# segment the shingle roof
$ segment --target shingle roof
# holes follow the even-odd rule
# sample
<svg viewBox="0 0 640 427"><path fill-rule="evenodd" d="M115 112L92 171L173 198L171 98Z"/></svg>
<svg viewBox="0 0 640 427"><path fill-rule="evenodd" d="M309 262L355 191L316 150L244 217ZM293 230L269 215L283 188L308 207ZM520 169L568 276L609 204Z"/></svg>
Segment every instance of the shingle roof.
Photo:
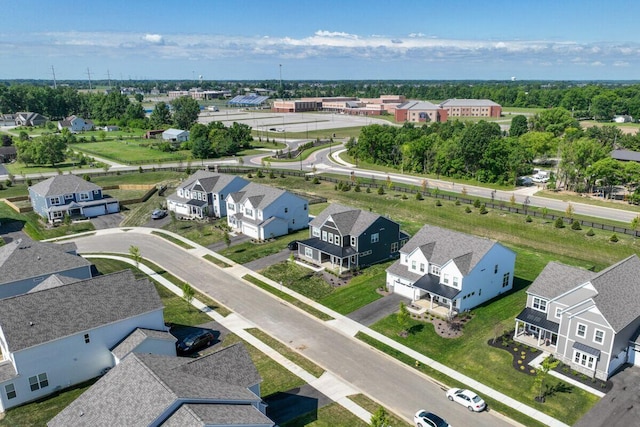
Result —
<svg viewBox="0 0 640 427"><path fill-rule="evenodd" d="M10 242L0 248L0 285L13 282L27 278L54 274L81 267L89 267L92 263L79 256L70 254L66 251L72 248L68 246L61 247L55 244L36 241L26 238L22 238Z"/></svg>
<svg viewBox="0 0 640 427"><path fill-rule="evenodd" d="M321 227L326 220L331 217L334 223L342 235L358 236L362 233L376 221L381 216L377 214L338 204L331 204L310 222L310 226Z"/></svg>
<svg viewBox="0 0 640 427"><path fill-rule="evenodd" d="M261 379L247 351L241 342L197 359L175 357L159 355L132 353L47 424L50 426L87 425L97 425L148 426L152 421L163 423L159 417L179 400L184 404L198 403L213 405L224 404L248 405L262 400L248 389L259 383ZM228 420L230 424L241 424L249 420L241 419ZM181 418L187 414L180 414Z"/></svg>
<svg viewBox="0 0 640 427"><path fill-rule="evenodd" d="M181 184L181 187L189 189L193 187L198 181L206 193L218 193L221 191L230 183L238 180L247 184L250 182L239 176L215 173L203 170L198 170L188 178L185 182Z"/></svg>
<svg viewBox="0 0 640 427"><path fill-rule="evenodd" d="M281 196L287 192L284 190L265 185L262 185L251 182L240 191L228 195L227 197L231 198L235 203L243 203L249 198L253 206L256 209L263 209L267 207Z"/></svg>
<svg viewBox="0 0 640 427"><path fill-rule="evenodd" d="M177 339L167 331L159 331L143 328L137 328L110 351L119 359L123 359L128 354L147 339L151 338L171 341L175 342Z"/></svg>
<svg viewBox="0 0 640 427"><path fill-rule="evenodd" d="M39 291L7 298L0 300L0 326L5 336L9 351L15 352L84 331L163 308L160 298L153 284L147 280L136 280L130 269L124 271L96 277Z"/></svg>
<svg viewBox="0 0 640 427"><path fill-rule="evenodd" d="M401 249L401 253L408 254L419 248L424 254L428 261L438 265L443 265L450 260L454 260L463 275L467 275L492 247L498 243L489 239L466 234L431 225L424 225Z"/></svg>
<svg viewBox="0 0 640 427"><path fill-rule="evenodd" d="M72 174L66 174L62 175L57 175L35 184L29 188L36 193L44 197L65 195L66 194L74 194L80 192L92 191L101 189L101 187Z"/></svg>
<svg viewBox="0 0 640 427"><path fill-rule="evenodd" d="M32 293L72 283L82 280L77 278L55 274L50 276L30 290L28 293Z"/></svg>
<svg viewBox="0 0 640 427"><path fill-rule="evenodd" d="M576 287L589 281L596 273L582 268L570 266L553 261L548 263L542 271L528 288L527 293L545 298L552 299Z"/></svg>
<svg viewBox="0 0 640 427"><path fill-rule="evenodd" d="M619 149L611 151L611 157L614 159L624 161L633 161L640 162L640 152L630 150Z"/></svg>
<svg viewBox="0 0 640 427"><path fill-rule="evenodd" d="M163 427L203 427L213 425L229 425L236 424L238 420L242 420L243 424L273 426L273 421L250 405L200 404L190 403L182 406L163 423Z"/></svg>

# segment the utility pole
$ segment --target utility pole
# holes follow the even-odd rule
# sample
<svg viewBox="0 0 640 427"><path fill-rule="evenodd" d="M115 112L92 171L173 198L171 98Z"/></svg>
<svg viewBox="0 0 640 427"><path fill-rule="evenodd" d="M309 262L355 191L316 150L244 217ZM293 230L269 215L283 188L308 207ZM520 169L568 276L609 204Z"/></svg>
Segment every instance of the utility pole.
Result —
<svg viewBox="0 0 640 427"><path fill-rule="evenodd" d="M280 84L281 94L284 99L284 95L282 81L282 64L279 64L279 76Z"/></svg>
<svg viewBox="0 0 640 427"><path fill-rule="evenodd" d="M54 67L52 64L51 68L53 77L54 89L58 88L57 87L57 85L55 73Z"/></svg>
<svg viewBox="0 0 640 427"><path fill-rule="evenodd" d="M89 88L90 92L92 90L91 73L89 69L90 68L87 68L87 72L89 84Z"/></svg>
<svg viewBox="0 0 640 427"><path fill-rule="evenodd" d="M111 85L110 74L109 68L107 71L108 81L109 89L111 89Z"/></svg>

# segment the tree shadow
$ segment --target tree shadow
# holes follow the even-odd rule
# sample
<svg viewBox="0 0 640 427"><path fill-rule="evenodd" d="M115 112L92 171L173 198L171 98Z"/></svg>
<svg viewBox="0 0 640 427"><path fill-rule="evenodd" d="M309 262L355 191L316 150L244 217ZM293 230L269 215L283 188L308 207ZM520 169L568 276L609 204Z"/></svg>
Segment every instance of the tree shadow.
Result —
<svg viewBox="0 0 640 427"><path fill-rule="evenodd" d="M424 327L424 324L417 324L410 327L407 332L412 335L415 334L417 334L423 331Z"/></svg>
<svg viewBox="0 0 640 427"><path fill-rule="evenodd" d="M567 384L563 382L559 382L554 385L545 384L545 390L543 394L544 397L550 397L558 393L573 393L574 386Z"/></svg>

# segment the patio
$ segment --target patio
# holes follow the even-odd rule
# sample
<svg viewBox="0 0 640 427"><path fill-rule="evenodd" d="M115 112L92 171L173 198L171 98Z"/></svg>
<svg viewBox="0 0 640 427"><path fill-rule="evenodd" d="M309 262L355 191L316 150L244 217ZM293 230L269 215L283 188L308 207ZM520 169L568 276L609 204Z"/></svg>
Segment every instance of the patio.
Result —
<svg viewBox="0 0 640 427"><path fill-rule="evenodd" d="M428 313L438 317L445 318L450 317L449 310L449 306L441 305L436 302L432 302L424 299L420 299L412 302L407 308L410 313L417 315L421 315L425 313Z"/></svg>

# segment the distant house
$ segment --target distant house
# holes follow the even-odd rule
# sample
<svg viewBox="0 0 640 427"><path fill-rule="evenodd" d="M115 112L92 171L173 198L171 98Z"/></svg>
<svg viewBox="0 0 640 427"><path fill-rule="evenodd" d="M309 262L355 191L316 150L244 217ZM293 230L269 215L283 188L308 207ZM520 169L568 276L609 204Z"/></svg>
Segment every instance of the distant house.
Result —
<svg viewBox="0 0 640 427"><path fill-rule="evenodd" d="M616 115L612 120L613 122L618 123L629 123L633 122L633 117L628 115Z"/></svg>
<svg viewBox="0 0 640 427"><path fill-rule="evenodd" d="M386 283L389 290L415 301L425 299L430 309L439 306L445 307L449 314L469 310L499 295L512 289L515 264L515 252L492 240L445 229L437 226L426 225L400 249L400 259L388 268Z"/></svg>
<svg viewBox="0 0 640 427"><path fill-rule="evenodd" d="M16 121L16 115L14 114L0 114L0 126L15 126L16 124L15 119Z"/></svg>
<svg viewBox="0 0 640 427"><path fill-rule="evenodd" d="M288 234L288 233L308 227L308 201L290 192L264 185L250 183L241 190L230 194L225 199L227 207L227 222L231 229L256 239L263 240Z"/></svg>
<svg viewBox="0 0 640 427"><path fill-rule="evenodd" d="M51 222L63 219L66 214L73 218L78 217L89 218L119 212L119 203L116 199L104 196L101 187L72 174L65 174L52 177L29 187L29 195L34 211Z"/></svg>
<svg viewBox="0 0 640 427"><path fill-rule="evenodd" d="M188 141L189 137L189 131L171 128L162 132L162 139L166 141L181 142Z"/></svg>
<svg viewBox="0 0 640 427"><path fill-rule="evenodd" d="M138 353L130 355L48 422L48 427L90 425L143 427L150 426L222 426L273 427L275 423L266 416L266 407L260 396L260 384L262 380L243 344L237 343L196 359Z"/></svg>
<svg viewBox="0 0 640 427"><path fill-rule="evenodd" d="M101 129L106 132L112 132L117 131L119 130L119 126L113 125L106 125L101 128Z"/></svg>
<svg viewBox="0 0 640 427"><path fill-rule="evenodd" d="M75 244L71 243L60 245L31 240L26 238L16 239L0 247L0 299L27 293L50 276L55 274L69 278L82 279L92 278L91 263L85 259L77 255Z"/></svg>
<svg viewBox="0 0 640 427"><path fill-rule="evenodd" d="M179 185L175 193L167 197L167 208L171 211L175 212L177 216L190 219L195 218L201 219L209 216L221 218L227 215L227 208L224 199L228 194L239 191L250 182L238 176L222 174L199 170Z"/></svg>
<svg viewBox="0 0 640 427"><path fill-rule="evenodd" d="M399 224L385 217L369 212L337 204L331 204L309 223L310 238L298 242L298 257L317 265L329 264L330 268L339 272L365 266L392 259L398 256L400 248L405 244L409 236L400 230Z"/></svg>
<svg viewBox="0 0 640 427"><path fill-rule="evenodd" d="M591 377L606 380L624 364L629 363L640 366L640 258L635 254L597 273L551 261L528 288L526 306L516 318L515 340L548 352L574 370Z"/></svg>
<svg viewBox="0 0 640 427"><path fill-rule="evenodd" d="M146 132L144 138L147 139L156 139L158 135L162 135L164 131L162 130L150 130Z"/></svg>
<svg viewBox="0 0 640 427"><path fill-rule="evenodd" d="M48 120L48 118L38 113L30 112L19 112L15 114L15 126L28 126L32 127L44 125Z"/></svg>
<svg viewBox="0 0 640 427"><path fill-rule="evenodd" d="M162 303L154 285L148 280L136 280L130 269L120 272L78 281L57 275L49 277L28 293L0 300L0 347L3 359L0 363L0 411L41 398L62 389L98 376L114 366L116 361L111 350L139 328L168 333L164 323ZM166 339L163 346L155 345L155 350L162 354L175 356L175 341Z"/></svg>
<svg viewBox="0 0 640 427"><path fill-rule="evenodd" d="M640 152L636 151L621 149L616 149L611 152L611 157L616 160L623 161L629 161L640 162Z"/></svg>
<svg viewBox="0 0 640 427"><path fill-rule="evenodd" d="M0 146L0 163L7 163L13 161L17 158L17 150L15 146L11 145L12 146Z"/></svg>
<svg viewBox="0 0 640 427"><path fill-rule="evenodd" d="M73 115L63 119L65 120L58 121L57 126L59 130L68 129L70 132L75 133L86 131L90 131L94 129L94 125L93 121L84 119L77 116Z"/></svg>

